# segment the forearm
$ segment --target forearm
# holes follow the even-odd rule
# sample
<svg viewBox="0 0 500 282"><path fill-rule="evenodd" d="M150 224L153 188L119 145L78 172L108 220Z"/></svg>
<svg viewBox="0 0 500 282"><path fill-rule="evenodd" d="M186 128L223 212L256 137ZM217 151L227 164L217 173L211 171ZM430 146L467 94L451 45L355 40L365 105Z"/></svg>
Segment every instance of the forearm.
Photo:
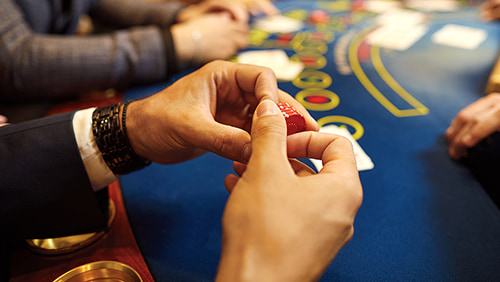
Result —
<svg viewBox="0 0 500 282"><path fill-rule="evenodd" d="M81 92L99 89L118 88L133 84L150 83L166 79L169 72L169 66L176 66L176 61L167 60L167 54L174 52L173 48L166 45L171 43L171 38L166 38L166 32L155 26L145 26L97 36L80 37L69 35L54 35L35 33L28 25L22 13L13 3L3 2L0 11L0 77L0 96L12 98L37 97L73 96Z"/></svg>
<svg viewBox="0 0 500 282"><path fill-rule="evenodd" d="M17 36L18 40L13 40L9 42L0 42L0 62L4 71L0 82L3 95L11 98L20 97L44 97L73 96L81 92L98 89L115 88L123 88L129 85L157 82L167 78L167 64L165 43L162 32L159 28L151 26L121 31L106 35L86 37L62 36L52 36L33 34L28 31L24 32L18 28L15 32L24 33Z"/></svg>

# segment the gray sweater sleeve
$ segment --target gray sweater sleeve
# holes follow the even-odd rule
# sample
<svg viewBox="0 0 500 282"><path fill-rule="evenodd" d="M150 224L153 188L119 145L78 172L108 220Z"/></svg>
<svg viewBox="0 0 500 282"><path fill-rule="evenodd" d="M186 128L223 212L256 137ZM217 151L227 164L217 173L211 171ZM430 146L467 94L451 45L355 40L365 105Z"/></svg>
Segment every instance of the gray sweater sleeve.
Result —
<svg viewBox="0 0 500 282"><path fill-rule="evenodd" d="M161 27L167 27L175 23L178 12L186 6L183 2L173 1L152 2L144 0L102 0L91 12L92 17L104 22L107 22L122 27L128 27L140 25L157 25Z"/></svg>
<svg viewBox="0 0 500 282"><path fill-rule="evenodd" d="M35 33L27 23L21 10L12 0L1 0L0 5L0 96L16 99L72 96L79 93L97 89L122 88L132 85L148 83L164 80L170 71L167 66L176 66L176 62L168 62L168 59L175 60L172 40L167 27L162 30L161 25L168 25L175 20L170 17L175 17L177 10L173 9L169 13L165 12L165 19L157 25L148 25L132 27L111 33L84 37L65 35ZM159 16L159 11L149 8L150 13L157 16L146 17L147 6L136 18L129 16L134 5L130 6L123 5L117 10L121 16L127 16L129 23L122 19L121 25L151 24L154 18ZM144 2L136 0L103 0L94 8L92 12L105 14L115 4L135 2L136 5Z"/></svg>

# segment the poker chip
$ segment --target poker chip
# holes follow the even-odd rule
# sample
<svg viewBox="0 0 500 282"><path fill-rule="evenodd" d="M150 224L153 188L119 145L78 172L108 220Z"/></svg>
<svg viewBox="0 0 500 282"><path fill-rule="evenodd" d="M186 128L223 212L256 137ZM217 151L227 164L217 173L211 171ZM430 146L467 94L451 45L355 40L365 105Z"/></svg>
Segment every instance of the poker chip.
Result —
<svg viewBox="0 0 500 282"><path fill-rule="evenodd" d="M303 115L294 108L287 103L278 103L277 105L285 118L287 125L287 135L290 135L295 133L300 132L305 130L305 119Z"/></svg>
<svg viewBox="0 0 500 282"><path fill-rule="evenodd" d="M316 10L311 12L310 12L308 21L309 21L310 24L326 24L329 22L330 18L329 14L325 11L320 10Z"/></svg>

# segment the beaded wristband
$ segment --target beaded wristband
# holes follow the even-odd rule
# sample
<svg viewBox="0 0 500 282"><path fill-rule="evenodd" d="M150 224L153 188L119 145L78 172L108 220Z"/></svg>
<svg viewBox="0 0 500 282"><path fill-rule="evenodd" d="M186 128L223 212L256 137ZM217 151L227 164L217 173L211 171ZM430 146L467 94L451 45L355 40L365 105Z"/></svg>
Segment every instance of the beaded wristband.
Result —
<svg viewBox="0 0 500 282"><path fill-rule="evenodd" d="M106 163L115 175L126 174L143 168L151 163L151 162L138 156L133 150L130 144L126 131L126 111L130 101L123 103L118 103L96 109L93 113L92 118L92 130L97 145ZM120 109L123 104L122 117L120 121Z"/></svg>

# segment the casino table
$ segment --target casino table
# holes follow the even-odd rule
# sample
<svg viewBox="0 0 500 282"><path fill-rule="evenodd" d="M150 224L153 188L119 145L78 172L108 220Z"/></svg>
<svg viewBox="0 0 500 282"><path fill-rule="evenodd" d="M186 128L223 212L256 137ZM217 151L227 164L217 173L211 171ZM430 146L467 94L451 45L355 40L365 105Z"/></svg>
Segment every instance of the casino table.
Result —
<svg viewBox="0 0 500 282"><path fill-rule="evenodd" d="M425 34L406 50L398 50L369 44L366 37L376 29L376 14L356 8L360 1L277 1L277 5L285 15L303 20L306 24L302 30L288 34L274 34L255 29L251 31L250 49L284 49L292 60L303 61L306 69L292 81L279 81L279 87L292 95L306 107L321 126L333 124L347 128L374 163L374 169L359 172L364 191L364 200L355 220L355 232L351 241L342 249L323 275L322 281L500 281L500 210L472 172L464 163L454 161L447 155L447 145L443 133L459 110L483 96L486 83L499 54L500 24L480 22L476 5L463 6L458 10L447 12L424 12L427 16ZM153 276L157 281L214 281L221 249L221 218L228 196L223 183L225 176L232 172L232 162L208 152L198 159L168 166L154 164L143 170L119 178L125 205L139 246ZM487 38L472 50L434 43L432 34L449 24L476 28L487 32ZM125 99L134 99L153 94L167 86L169 82L133 89L125 93ZM316 9L329 12L330 20L323 24L307 24L307 15Z"/></svg>

